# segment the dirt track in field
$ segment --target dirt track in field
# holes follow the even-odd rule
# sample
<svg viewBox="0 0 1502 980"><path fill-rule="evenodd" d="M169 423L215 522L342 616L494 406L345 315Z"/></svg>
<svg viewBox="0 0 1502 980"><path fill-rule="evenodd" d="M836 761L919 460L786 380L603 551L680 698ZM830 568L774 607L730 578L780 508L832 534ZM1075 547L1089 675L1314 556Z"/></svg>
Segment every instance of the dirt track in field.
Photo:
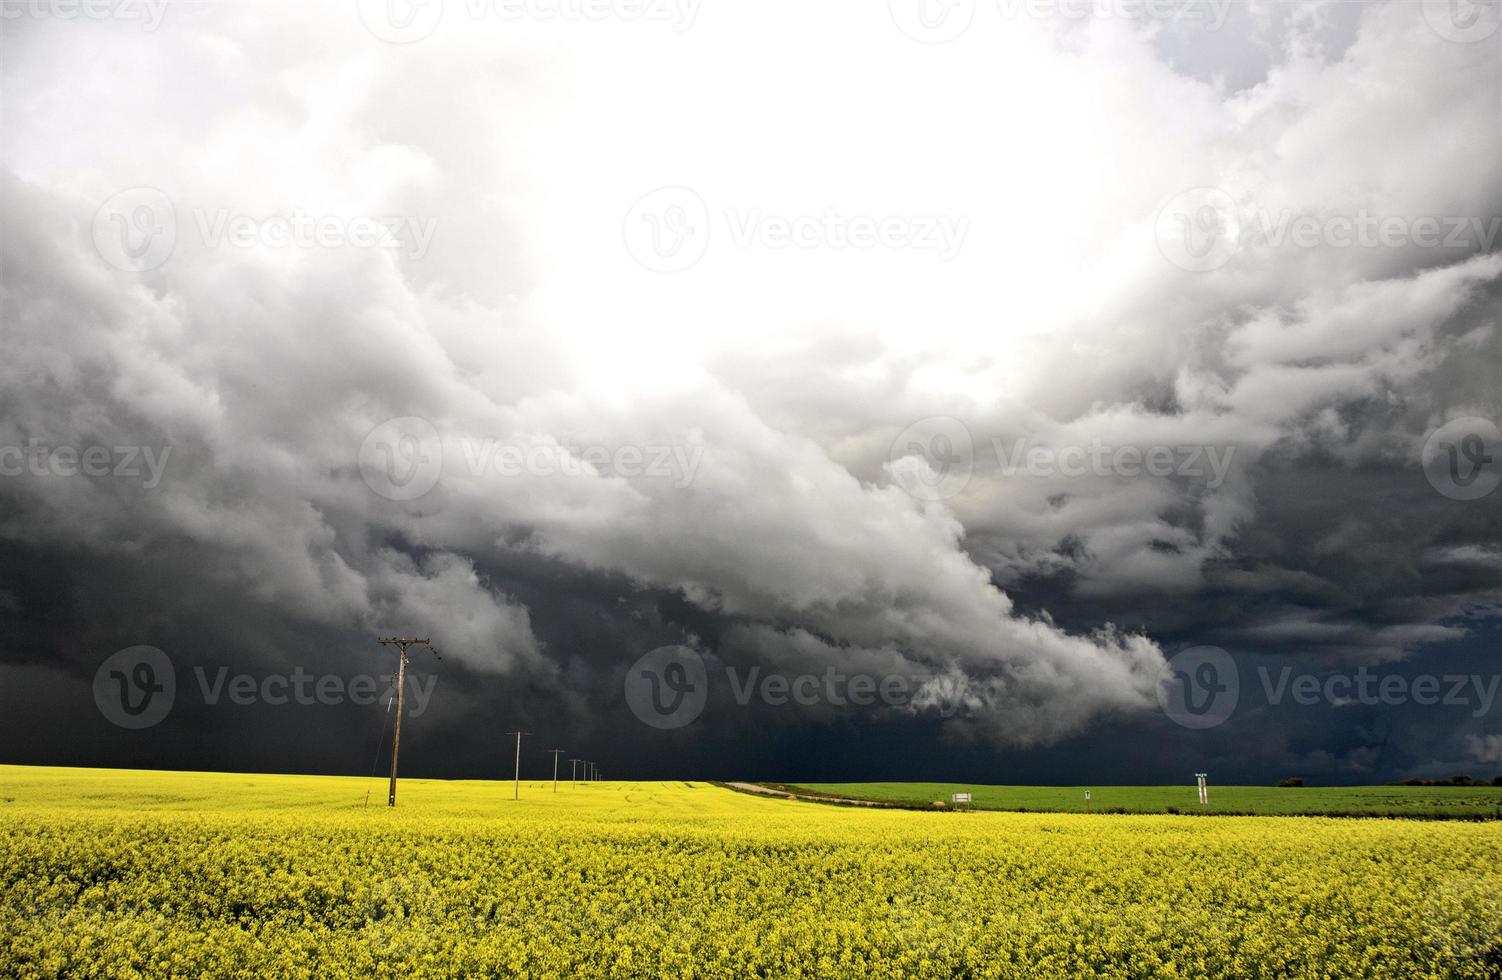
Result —
<svg viewBox="0 0 1502 980"><path fill-rule="evenodd" d="M841 805L877 808L894 808L887 804L876 801L860 800L779 789L764 785L747 782L725 782L724 786L738 791L787 799Z"/></svg>

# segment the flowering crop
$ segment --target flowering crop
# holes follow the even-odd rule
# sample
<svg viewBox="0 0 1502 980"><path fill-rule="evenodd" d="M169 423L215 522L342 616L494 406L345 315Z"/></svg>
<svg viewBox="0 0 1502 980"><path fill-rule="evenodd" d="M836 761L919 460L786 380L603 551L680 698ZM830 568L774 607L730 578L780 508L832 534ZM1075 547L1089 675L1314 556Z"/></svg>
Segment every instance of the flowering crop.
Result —
<svg viewBox="0 0 1502 980"><path fill-rule="evenodd" d="M368 781L342 778L0 768L0 975L574 976L1379 977L1502 977L1502 826L1390 820L867 811L744 796L704 783L665 783L523 784L520 802L510 800L510 783L403 781L400 808L387 809L379 786L363 806Z"/></svg>

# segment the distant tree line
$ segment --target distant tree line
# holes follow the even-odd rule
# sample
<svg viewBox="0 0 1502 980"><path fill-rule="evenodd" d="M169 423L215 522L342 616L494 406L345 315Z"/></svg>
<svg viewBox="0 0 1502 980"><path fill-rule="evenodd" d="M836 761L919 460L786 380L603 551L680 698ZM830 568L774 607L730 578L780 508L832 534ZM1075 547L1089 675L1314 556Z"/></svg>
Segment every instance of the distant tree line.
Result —
<svg viewBox="0 0 1502 980"><path fill-rule="evenodd" d="M1437 779L1412 778L1401 781L1393 785L1416 786L1444 786L1475 787L1488 785L1484 779L1478 779L1468 774L1457 774L1447 779L1443 778ZM1502 787L1502 775L1498 775L1491 780L1489 785L1494 786Z"/></svg>
<svg viewBox="0 0 1502 980"><path fill-rule="evenodd" d="M1468 774L1458 774L1448 778L1410 778L1389 785L1435 787L1482 787L1487 786L1502 787L1502 775L1494 776L1489 783L1484 779L1478 779ZM1275 784L1280 788L1290 788L1303 787L1305 783L1302 777L1287 777Z"/></svg>

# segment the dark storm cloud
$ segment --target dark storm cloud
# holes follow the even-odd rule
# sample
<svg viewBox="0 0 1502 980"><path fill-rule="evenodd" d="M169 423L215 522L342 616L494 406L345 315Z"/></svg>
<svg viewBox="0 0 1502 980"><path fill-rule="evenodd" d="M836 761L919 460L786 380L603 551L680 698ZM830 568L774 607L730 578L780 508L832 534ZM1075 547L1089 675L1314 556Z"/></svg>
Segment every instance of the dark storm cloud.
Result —
<svg viewBox="0 0 1502 980"><path fill-rule="evenodd" d="M1137 24L1026 25L995 39L1010 57L960 47L920 112L889 69L890 24L833 25L870 34L846 52L871 104L902 105L908 129L859 125L834 141L806 58L766 82L787 120L775 127L733 107L744 23L704 21L690 43L632 60L594 37L561 62L551 34L440 32L416 45L388 47L336 13L302 10L271 24L238 7L186 10L149 33L119 24L24 23L6 70L0 445L66 452L0 482L0 594L7 725L17 761L353 771L378 763L385 704L208 704L201 676L389 673L377 633L429 633L445 659L413 661L438 684L411 731L415 772L492 774L503 732L519 725L628 775L925 775L944 765L1038 779L1097 774L1137 745L1139 770L1173 778L1186 747L1258 779L1291 765L1351 780L1493 753L1489 720L1418 720L1398 746L1379 713L1245 711L1222 732L1184 733L1156 710L1163 653L1210 642L1257 663L1388 664L1440 649L1480 670L1502 587L1502 521L1492 500L1447 499L1420 468L1424 441L1451 418L1502 418L1502 259L1485 223L1501 212L1496 49L1444 40L1410 4L1265 19L1261 53ZM621 246L621 217L644 190L682 179L746 211L821 212L826 191L872 214L963 213L974 229L953 263L825 250L815 256L712 251L683 277L645 275ZM122 735L95 710L90 685L103 658L138 643L162 648L177 667L179 702L158 728ZM703 715L676 732L644 727L622 696L627 667L649 649L679 643L701 652L714 681ZM1220 268L1194 269L1154 232L1166 199L1207 184L1221 190L1250 234ZM748 676L901 678L907 693L860 709L821 696L787 706L736 691ZM898 434L934 416L957 420L969 442L966 485L940 498L906 492L944 477ZM1343 246L1328 222L1367 210L1464 232L1460 245ZM1197 449L1167 472L1059 472L1059 449ZM146 185L176 220L170 255L120 253L144 213L111 195ZM1319 219L1312 244L1268 241L1298 217ZM984 92L1002 118L981 125L954 91ZM369 247L345 241L372 219L401 240ZM1001 456L1021 445L1055 453L1041 470ZM788 165L783 128L817 147ZM650 153L601 150L656 132ZM338 241L298 242L302 217ZM1047 97L1009 95L1030 71ZM430 489L388 479L407 465ZM1032 151L1001 134L1037 132Z"/></svg>

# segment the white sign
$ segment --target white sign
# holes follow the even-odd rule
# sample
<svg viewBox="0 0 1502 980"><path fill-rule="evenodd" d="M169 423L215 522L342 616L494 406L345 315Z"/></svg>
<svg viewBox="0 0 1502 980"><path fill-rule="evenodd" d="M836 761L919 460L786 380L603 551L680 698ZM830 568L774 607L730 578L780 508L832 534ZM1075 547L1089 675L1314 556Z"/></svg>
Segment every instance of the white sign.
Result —
<svg viewBox="0 0 1502 980"><path fill-rule="evenodd" d="M1084 793L1085 800L1088 801L1091 799L1091 790L1085 790Z"/></svg>
<svg viewBox="0 0 1502 980"><path fill-rule="evenodd" d="M960 803L972 803L972 794L968 792L963 793L955 793L952 797L952 802L957 804Z"/></svg>

